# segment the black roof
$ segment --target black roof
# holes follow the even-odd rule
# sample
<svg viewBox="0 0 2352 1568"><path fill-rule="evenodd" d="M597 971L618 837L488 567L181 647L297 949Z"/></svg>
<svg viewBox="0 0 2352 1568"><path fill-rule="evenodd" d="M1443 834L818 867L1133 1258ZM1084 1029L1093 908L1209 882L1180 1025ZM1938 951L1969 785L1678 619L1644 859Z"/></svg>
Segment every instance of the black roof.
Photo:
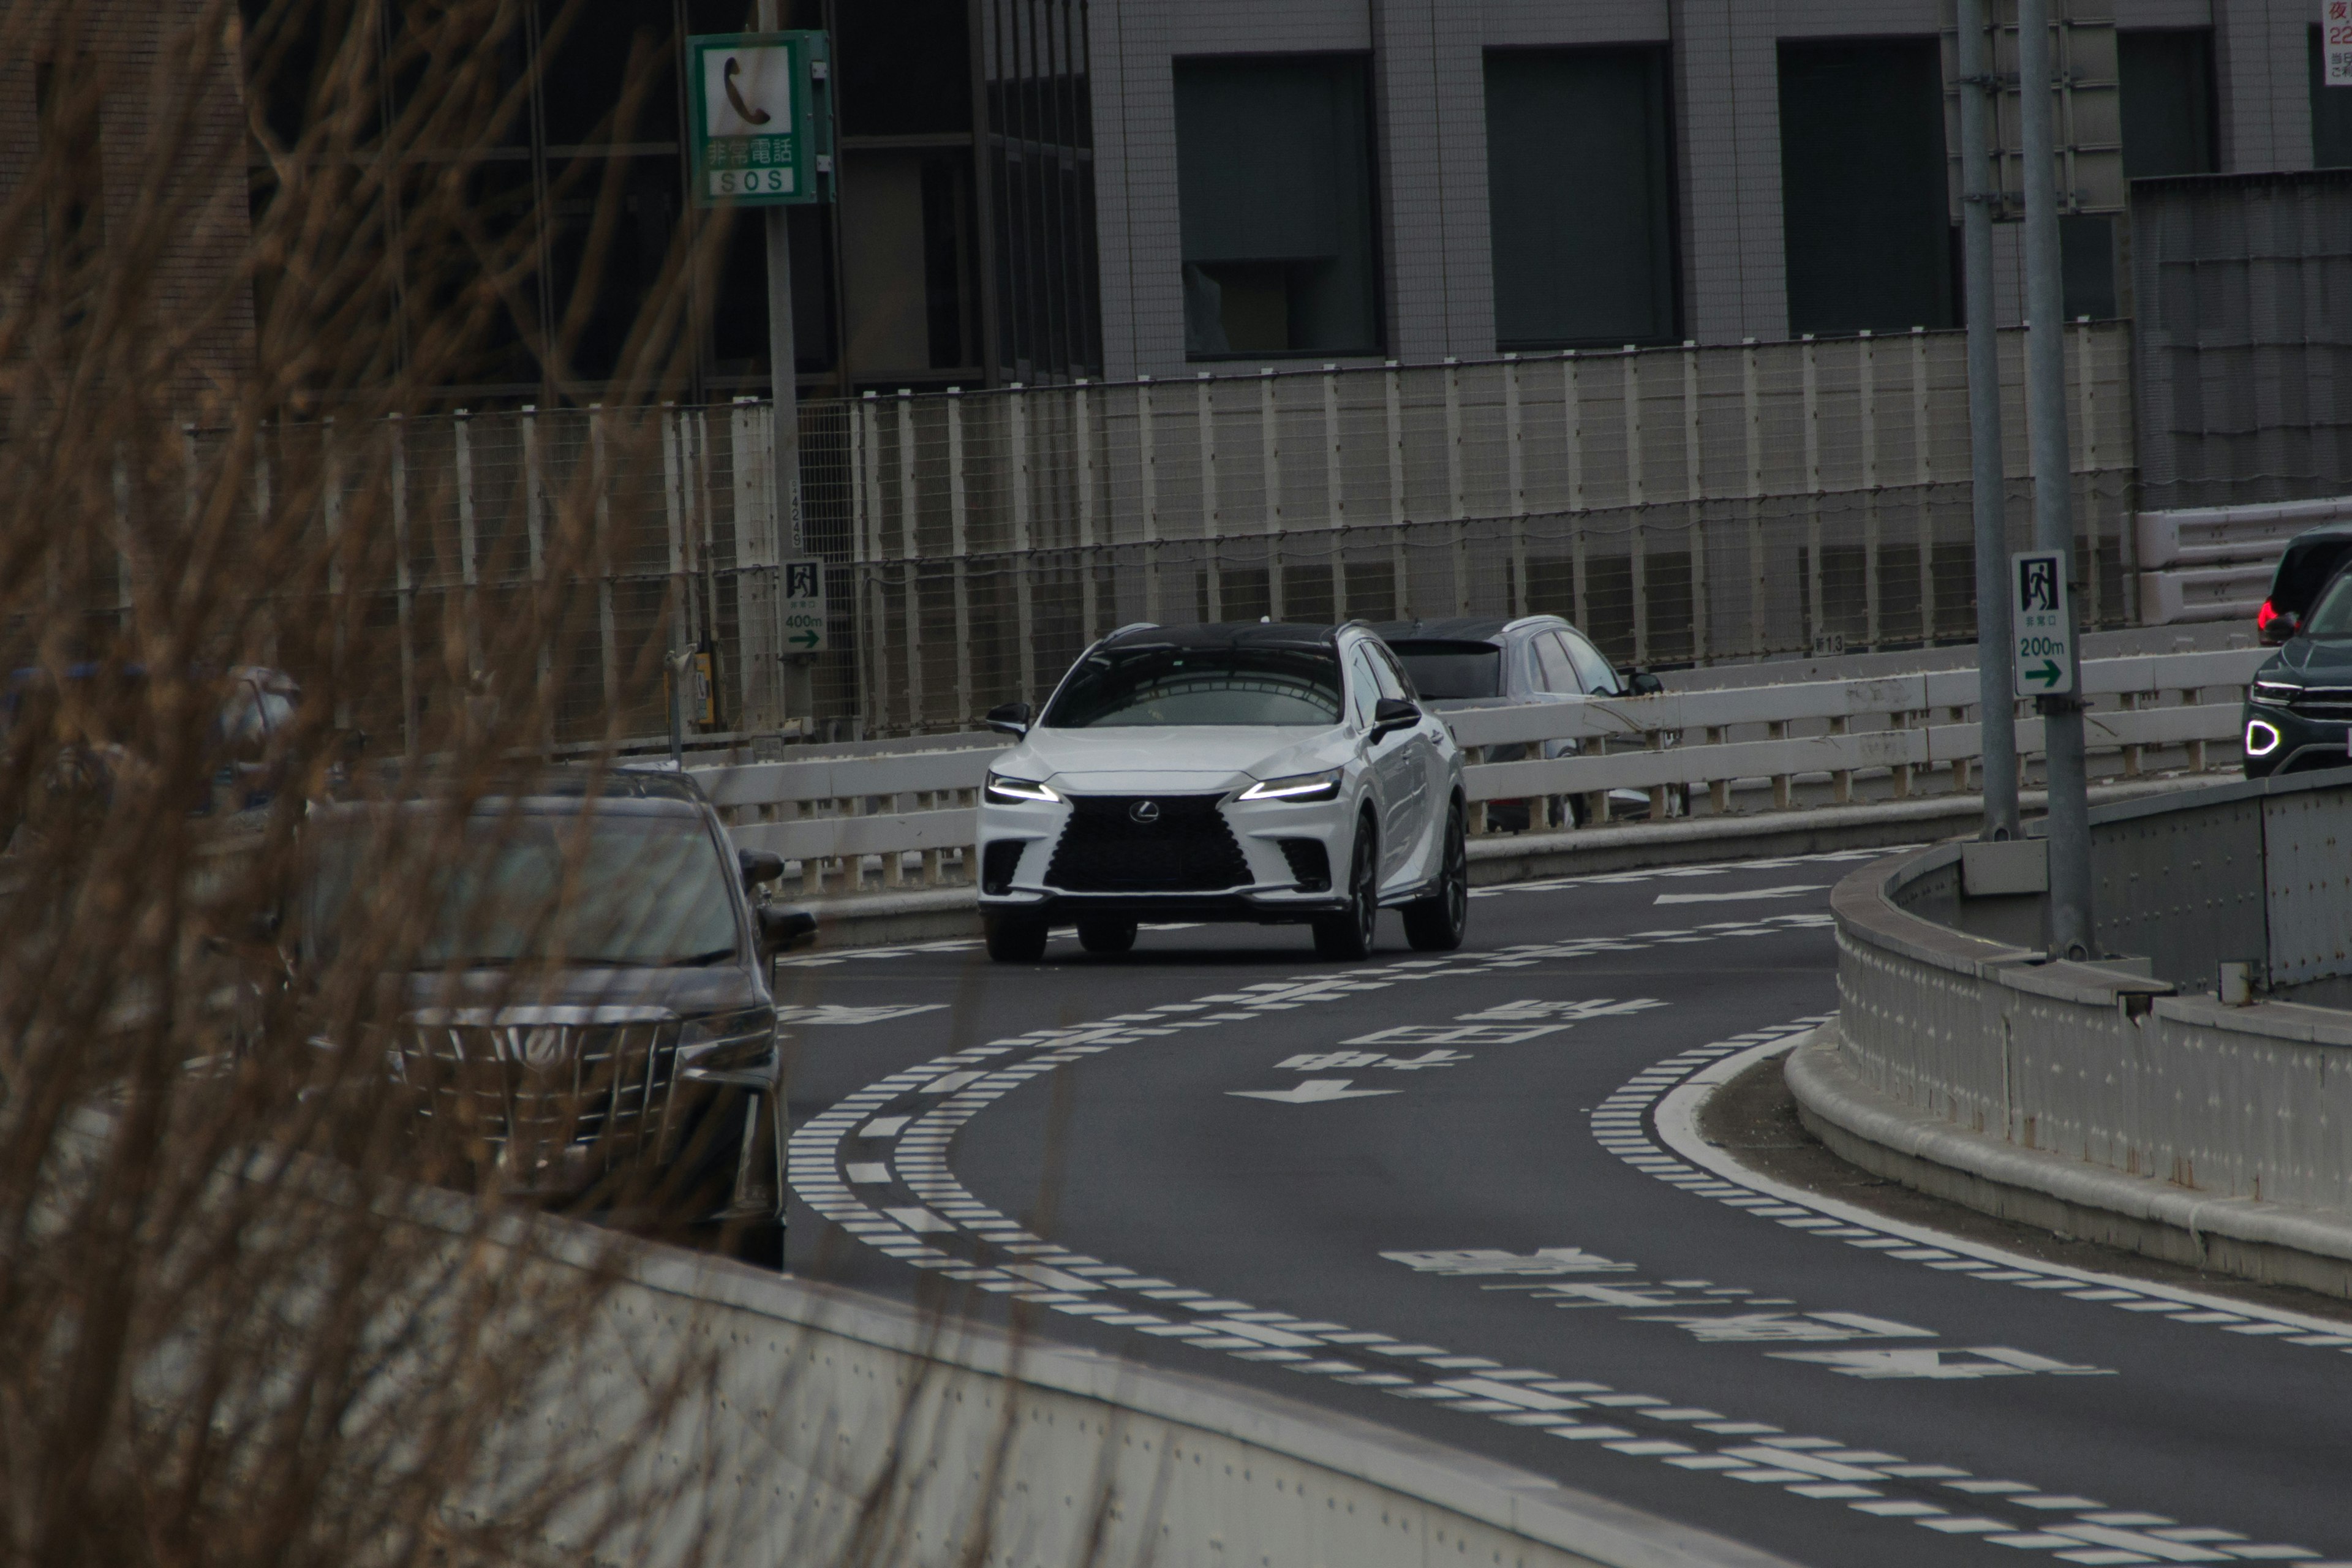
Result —
<svg viewBox="0 0 2352 1568"><path fill-rule="evenodd" d="M1488 616L1459 616L1379 623L1370 628L1389 643L1425 641L1490 643L1498 641L1502 630L1512 622L1510 618Z"/></svg>
<svg viewBox="0 0 2352 1568"><path fill-rule="evenodd" d="M1334 647L1339 628L1332 626L1293 623L1227 622L1171 626L1139 626L1122 628L1104 639L1105 647L1222 648L1226 647Z"/></svg>

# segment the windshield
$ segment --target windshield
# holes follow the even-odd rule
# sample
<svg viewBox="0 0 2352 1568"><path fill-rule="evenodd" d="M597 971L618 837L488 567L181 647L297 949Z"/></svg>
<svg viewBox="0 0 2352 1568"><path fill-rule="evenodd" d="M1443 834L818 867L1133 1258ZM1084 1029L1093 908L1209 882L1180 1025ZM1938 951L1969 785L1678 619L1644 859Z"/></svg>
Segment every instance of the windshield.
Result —
<svg viewBox="0 0 2352 1568"><path fill-rule="evenodd" d="M1340 668L1332 650L1299 647L1173 648L1164 646L1097 651L1087 658L1073 674L1041 721L1049 728L1096 728L1127 726L1329 726L1339 722L1341 711Z"/></svg>
<svg viewBox="0 0 2352 1568"><path fill-rule="evenodd" d="M2352 572L2336 577L2321 596L2301 631L2303 636L2321 637L2352 637Z"/></svg>
<svg viewBox="0 0 2352 1568"><path fill-rule="evenodd" d="M1391 643L1391 648L1402 662L1417 691L1423 698L1435 700L1490 698L1501 695L1501 649L1492 645L1478 643Z"/></svg>
<svg viewBox="0 0 2352 1568"><path fill-rule="evenodd" d="M414 958L419 968L464 967L547 961L583 965L653 966L716 963L736 956L737 934L726 866L699 819L677 816L518 815L478 817L467 824L462 852L433 873L436 914ZM326 830L314 853L306 912L312 952L331 960L347 921L368 920L379 912L358 879L387 869L374 830L382 822L362 818Z"/></svg>

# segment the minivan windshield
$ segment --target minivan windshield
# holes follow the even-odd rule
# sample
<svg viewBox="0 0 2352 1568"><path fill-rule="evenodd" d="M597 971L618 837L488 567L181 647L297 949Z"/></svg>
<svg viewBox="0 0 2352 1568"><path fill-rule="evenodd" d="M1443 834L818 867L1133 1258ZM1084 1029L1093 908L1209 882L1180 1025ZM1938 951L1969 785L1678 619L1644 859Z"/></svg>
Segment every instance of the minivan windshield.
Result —
<svg viewBox="0 0 2352 1568"><path fill-rule="evenodd" d="M1431 700L1493 698L1501 694L1501 649L1494 645L1481 643L1391 642L1391 647L1403 664L1418 694Z"/></svg>
<svg viewBox="0 0 2352 1568"><path fill-rule="evenodd" d="M1174 726L1329 726L1339 722L1342 708L1340 668L1334 650L1316 647L1181 647L1163 645L1096 650L1074 671L1040 721L1047 728Z"/></svg>
<svg viewBox="0 0 2352 1568"><path fill-rule="evenodd" d="M2324 592L2303 626L2301 636L2318 637L2352 637L2352 570L2335 578Z"/></svg>
<svg viewBox="0 0 2352 1568"><path fill-rule="evenodd" d="M431 872L430 921L412 960L419 969L461 968L551 962L579 965L645 967L720 963L735 956L738 937L725 861L698 816L599 812L592 816L515 812L477 816L466 824L460 850ZM321 830L310 856L304 917L307 944L315 957L331 960L352 923L382 917L396 900L376 899L369 879L405 873L404 846L381 816L355 814ZM419 837L433 835L441 825L418 821Z"/></svg>

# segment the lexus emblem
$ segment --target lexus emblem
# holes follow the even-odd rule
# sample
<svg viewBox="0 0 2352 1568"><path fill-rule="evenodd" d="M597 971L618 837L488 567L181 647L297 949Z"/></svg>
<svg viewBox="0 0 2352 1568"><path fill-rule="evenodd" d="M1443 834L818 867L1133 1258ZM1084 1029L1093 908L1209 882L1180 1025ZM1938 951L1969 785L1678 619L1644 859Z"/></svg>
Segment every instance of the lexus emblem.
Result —
<svg viewBox="0 0 2352 1568"><path fill-rule="evenodd" d="M1156 801L1145 799L1134 802L1129 808L1129 815L1131 820L1138 825L1148 826L1158 823L1161 815L1161 808Z"/></svg>

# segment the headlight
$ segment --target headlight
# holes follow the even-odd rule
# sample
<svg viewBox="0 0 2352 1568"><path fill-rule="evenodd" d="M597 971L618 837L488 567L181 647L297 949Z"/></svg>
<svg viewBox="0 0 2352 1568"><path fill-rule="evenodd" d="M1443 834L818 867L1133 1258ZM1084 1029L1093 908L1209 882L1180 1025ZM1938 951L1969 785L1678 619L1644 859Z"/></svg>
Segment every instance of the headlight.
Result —
<svg viewBox="0 0 2352 1568"><path fill-rule="evenodd" d="M691 1077L709 1073L763 1072L772 1068L775 1040L775 1014L764 1007L735 1013L690 1019L681 1026L677 1060L682 1070Z"/></svg>
<svg viewBox="0 0 2352 1568"><path fill-rule="evenodd" d="M990 773L986 777L985 795L988 800L1003 804L1024 803L1057 803L1063 798L1044 783Z"/></svg>
<svg viewBox="0 0 2352 1568"><path fill-rule="evenodd" d="M2276 706L2287 706L2301 691L2301 687L2295 684L2273 680L2256 679L2251 684L2250 700L2255 702Z"/></svg>
<svg viewBox="0 0 2352 1568"><path fill-rule="evenodd" d="M2281 739L2279 731L2273 726L2259 720L2248 721L2244 742L2244 750L2248 755L2257 757L2268 756L2278 748Z"/></svg>
<svg viewBox="0 0 2352 1568"><path fill-rule="evenodd" d="M1300 803L1328 801L1337 798L1342 771L1333 769L1323 772L1293 775L1254 783L1238 796L1241 801L1285 800Z"/></svg>

